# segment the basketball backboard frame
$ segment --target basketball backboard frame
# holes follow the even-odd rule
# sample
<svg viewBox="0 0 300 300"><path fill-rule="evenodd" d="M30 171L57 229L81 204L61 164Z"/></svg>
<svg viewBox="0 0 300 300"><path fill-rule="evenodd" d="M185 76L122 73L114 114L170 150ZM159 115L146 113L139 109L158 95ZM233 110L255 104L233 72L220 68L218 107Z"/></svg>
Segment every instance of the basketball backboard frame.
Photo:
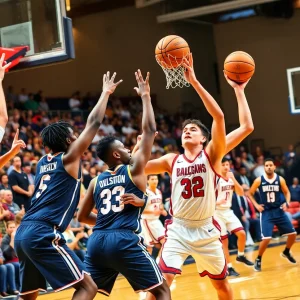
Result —
<svg viewBox="0 0 300 300"><path fill-rule="evenodd" d="M75 52L73 35L72 28L72 20L66 16L66 11L65 0L54 0L56 9L56 19L53 24L55 24L61 45L61 47L55 48L50 49L52 50L31 54L33 53L26 54L27 56L23 57L18 65L9 71L11 72L24 69L63 62L70 60L75 58ZM18 25L24 25L24 29L26 24L27 23L23 23L11 26L2 28L1 30L16 26L16 29ZM30 27L27 31L30 32Z"/></svg>
<svg viewBox="0 0 300 300"><path fill-rule="evenodd" d="M300 73L300 67L297 67L288 69L287 70L288 90L289 92L289 100L290 110L291 114L300 114L300 106L297 106L296 104L293 83L293 74Z"/></svg>

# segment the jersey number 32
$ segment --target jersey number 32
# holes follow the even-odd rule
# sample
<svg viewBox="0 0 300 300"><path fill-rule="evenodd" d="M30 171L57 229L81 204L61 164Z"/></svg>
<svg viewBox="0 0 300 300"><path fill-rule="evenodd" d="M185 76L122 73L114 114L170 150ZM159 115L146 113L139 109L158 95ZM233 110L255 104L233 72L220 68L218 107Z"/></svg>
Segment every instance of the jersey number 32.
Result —
<svg viewBox="0 0 300 300"><path fill-rule="evenodd" d="M201 176L197 176L191 179L191 180L187 178L183 178L180 182L183 187L184 185L184 189L181 194L184 199L188 199L198 197L204 197L204 189L203 191L204 184L203 179Z"/></svg>

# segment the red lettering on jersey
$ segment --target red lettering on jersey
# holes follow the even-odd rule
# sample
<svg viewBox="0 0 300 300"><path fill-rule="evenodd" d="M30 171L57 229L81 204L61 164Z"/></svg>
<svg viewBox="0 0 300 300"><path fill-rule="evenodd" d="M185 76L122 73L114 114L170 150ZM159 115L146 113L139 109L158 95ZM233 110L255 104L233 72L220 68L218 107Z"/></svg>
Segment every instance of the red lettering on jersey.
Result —
<svg viewBox="0 0 300 300"><path fill-rule="evenodd" d="M184 176L192 175L200 173L206 173L206 168L205 164L197 164L192 166L181 168L177 168L176 171L177 177Z"/></svg>
<svg viewBox="0 0 300 300"><path fill-rule="evenodd" d="M227 186L222 186L221 190L224 191L230 190L234 190L234 185L225 185Z"/></svg>

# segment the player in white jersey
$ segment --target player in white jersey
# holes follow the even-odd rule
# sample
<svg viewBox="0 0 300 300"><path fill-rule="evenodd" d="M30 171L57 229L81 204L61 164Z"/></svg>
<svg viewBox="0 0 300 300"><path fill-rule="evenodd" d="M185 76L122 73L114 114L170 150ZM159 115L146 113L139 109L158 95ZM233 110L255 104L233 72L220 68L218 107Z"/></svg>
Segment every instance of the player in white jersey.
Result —
<svg viewBox="0 0 300 300"><path fill-rule="evenodd" d="M185 76L200 96L207 110L213 118L212 131L212 139L209 143L209 130L198 120L186 120L183 125L182 143L184 150L183 156L170 153L159 158L148 162L145 169L146 174L159 174L167 172L171 175L172 181L171 213L174 221L167 228L166 241L163 247L160 266L169 285L171 284L176 274L181 274L181 268L188 255L192 255L196 261L198 271L202 277L208 275L217 292L219 300L233 300L232 290L226 278L226 264L217 224L213 220L215 208L215 201L216 175L214 169L220 171L222 155L230 151L235 147L248 135L253 131L253 125L250 110L244 93L244 89L248 82L239 85L225 77L230 85L234 88L238 102L240 126L225 137L224 114L214 99L202 86L197 80L194 72L192 54L188 60L184 60ZM148 292L147 299L154 299Z"/></svg>
<svg viewBox="0 0 300 300"><path fill-rule="evenodd" d="M163 200L161 190L157 189L158 183L158 175L149 174L147 180L147 190L148 198L146 206L143 212L141 217L142 235L147 246L149 254L152 254L152 250L153 246L161 249L161 245L165 242L165 229L162 223L159 219L160 215L168 215L163 206Z"/></svg>
<svg viewBox="0 0 300 300"><path fill-rule="evenodd" d="M221 173L222 177L218 180L217 189L217 198L216 205L215 218L221 228L221 238L223 245L224 253L226 258L229 276L239 276L240 274L235 271L230 261L230 257L228 247L228 232L236 234L238 241L238 255L236 259L237 261L245 264L248 266L253 266L254 264L246 258L244 253L246 242L246 234L244 229L240 221L231 209L233 192L240 196L244 196L244 192L242 187L236 180L232 172L230 172L230 166L229 159L223 157L222 162Z"/></svg>

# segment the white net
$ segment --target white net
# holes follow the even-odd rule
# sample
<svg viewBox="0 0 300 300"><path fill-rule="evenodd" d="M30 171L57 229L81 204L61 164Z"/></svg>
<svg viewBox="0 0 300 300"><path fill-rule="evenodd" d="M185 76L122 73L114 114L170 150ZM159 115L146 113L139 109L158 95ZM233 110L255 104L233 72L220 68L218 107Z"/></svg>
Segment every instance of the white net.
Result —
<svg viewBox="0 0 300 300"><path fill-rule="evenodd" d="M179 87L181 88L190 86L189 82L187 82L184 76L185 68L181 65L182 59L180 59L180 60L175 57L168 54L166 55L163 55L168 58L166 60L169 62L167 63L164 61L159 60L156 55L156 60L157 62L162 68L166 76L167 84L166 88L169 89L170 87L173 88Z"/></svg>

